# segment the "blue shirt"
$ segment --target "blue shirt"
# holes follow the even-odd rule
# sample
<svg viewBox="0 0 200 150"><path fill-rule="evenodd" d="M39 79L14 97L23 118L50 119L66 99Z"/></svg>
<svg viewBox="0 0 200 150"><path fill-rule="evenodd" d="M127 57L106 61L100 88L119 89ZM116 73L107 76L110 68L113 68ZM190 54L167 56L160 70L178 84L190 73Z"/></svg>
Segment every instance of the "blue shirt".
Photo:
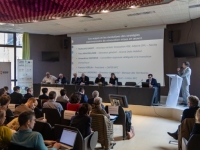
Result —
<svg viewBox="0 0 200 150"><path fill-rule="evenodd" d="M35 132L30 129L26 130L20 130L13 134L13 136L11 138L11 143L29 148L34 148L40 150L58 150L55 148L49 148L49 149L45 146L44 141L42 136L39 132Z"/></svg>
<svg viewBox="0 0 200 150"><path fill-rule="evenodd" d="M43 104L43 108L47 108L56 109L60 112L64 109L63 108L61 104L56 102L54 101L56 100L49 100Z"/></svg>

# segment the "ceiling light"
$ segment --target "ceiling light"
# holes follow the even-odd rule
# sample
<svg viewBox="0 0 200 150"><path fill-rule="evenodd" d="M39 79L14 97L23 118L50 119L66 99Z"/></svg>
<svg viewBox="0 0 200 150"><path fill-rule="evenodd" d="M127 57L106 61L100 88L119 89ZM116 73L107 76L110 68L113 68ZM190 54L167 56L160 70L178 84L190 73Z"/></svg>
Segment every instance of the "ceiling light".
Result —
<svg viewBox="0 0 200 150"><path fill-rule="evenodd" d="M108 13L110 11L108 10L103 10L100 12L104 13Z"/></svg>
<svg viewBox="0 0 200 150"><path fill-rule="evenodd" d="M138 8L140 6L136 6L134 5L130 7L128 7L133 9L135 8Z"/></svg>
<svg viewBox="0 0 200 150"><path fill-rule="evenodd" d="M5 25L7 23L0 23L0 25Z"/></svg>
<svg viewBox="0 0 200 150"><path fill-rule="evenodd" d="M38 22L38 20L32 20L32 22Z"/></svg>
<svg viewBox="0 0 200 150"><path fill-rule="evenodd" d="M77 13L76 16L83 16L85 15L81 13Z"/></svg>

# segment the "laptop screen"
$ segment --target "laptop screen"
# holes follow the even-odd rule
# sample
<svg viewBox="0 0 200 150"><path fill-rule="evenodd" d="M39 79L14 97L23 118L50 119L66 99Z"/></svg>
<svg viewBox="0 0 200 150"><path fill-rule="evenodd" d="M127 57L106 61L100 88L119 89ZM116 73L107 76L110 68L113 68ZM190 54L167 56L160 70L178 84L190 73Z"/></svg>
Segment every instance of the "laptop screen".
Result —
<svg viewBox="0 0 200 150"><path fill-rule="evenodd" d="M62 136L61 134L60 142L69 146L73 147L74 146L77 134L77 132L75 131L70 130L66 129L63 129Z"/></svg>

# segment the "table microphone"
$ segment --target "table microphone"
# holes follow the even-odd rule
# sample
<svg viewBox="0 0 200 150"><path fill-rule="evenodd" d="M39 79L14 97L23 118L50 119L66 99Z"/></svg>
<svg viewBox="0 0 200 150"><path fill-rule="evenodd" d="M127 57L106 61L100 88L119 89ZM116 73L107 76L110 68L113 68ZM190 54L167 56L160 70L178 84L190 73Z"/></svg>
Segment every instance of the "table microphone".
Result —
<svg viewBox="0 0 200 150"><path fill-rule="evenodd" d="M135 87L139 87L141 86L137 84L140 84L143 80L143 79L137 83Z"/></svg>

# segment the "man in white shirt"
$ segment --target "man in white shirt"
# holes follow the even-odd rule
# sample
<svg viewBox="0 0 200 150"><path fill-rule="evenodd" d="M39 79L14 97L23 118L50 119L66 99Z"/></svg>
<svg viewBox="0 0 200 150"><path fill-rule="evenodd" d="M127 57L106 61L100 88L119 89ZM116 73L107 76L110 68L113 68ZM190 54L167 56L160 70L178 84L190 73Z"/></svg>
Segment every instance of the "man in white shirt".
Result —
<svg viewBox="0 0 200 150"><path fill-rule="evenodd" d="M47 72L46 71L46 76L43 78L42 83L47 83L54 84L57 79L55 76L49 74L51 73Z"/></svg>

